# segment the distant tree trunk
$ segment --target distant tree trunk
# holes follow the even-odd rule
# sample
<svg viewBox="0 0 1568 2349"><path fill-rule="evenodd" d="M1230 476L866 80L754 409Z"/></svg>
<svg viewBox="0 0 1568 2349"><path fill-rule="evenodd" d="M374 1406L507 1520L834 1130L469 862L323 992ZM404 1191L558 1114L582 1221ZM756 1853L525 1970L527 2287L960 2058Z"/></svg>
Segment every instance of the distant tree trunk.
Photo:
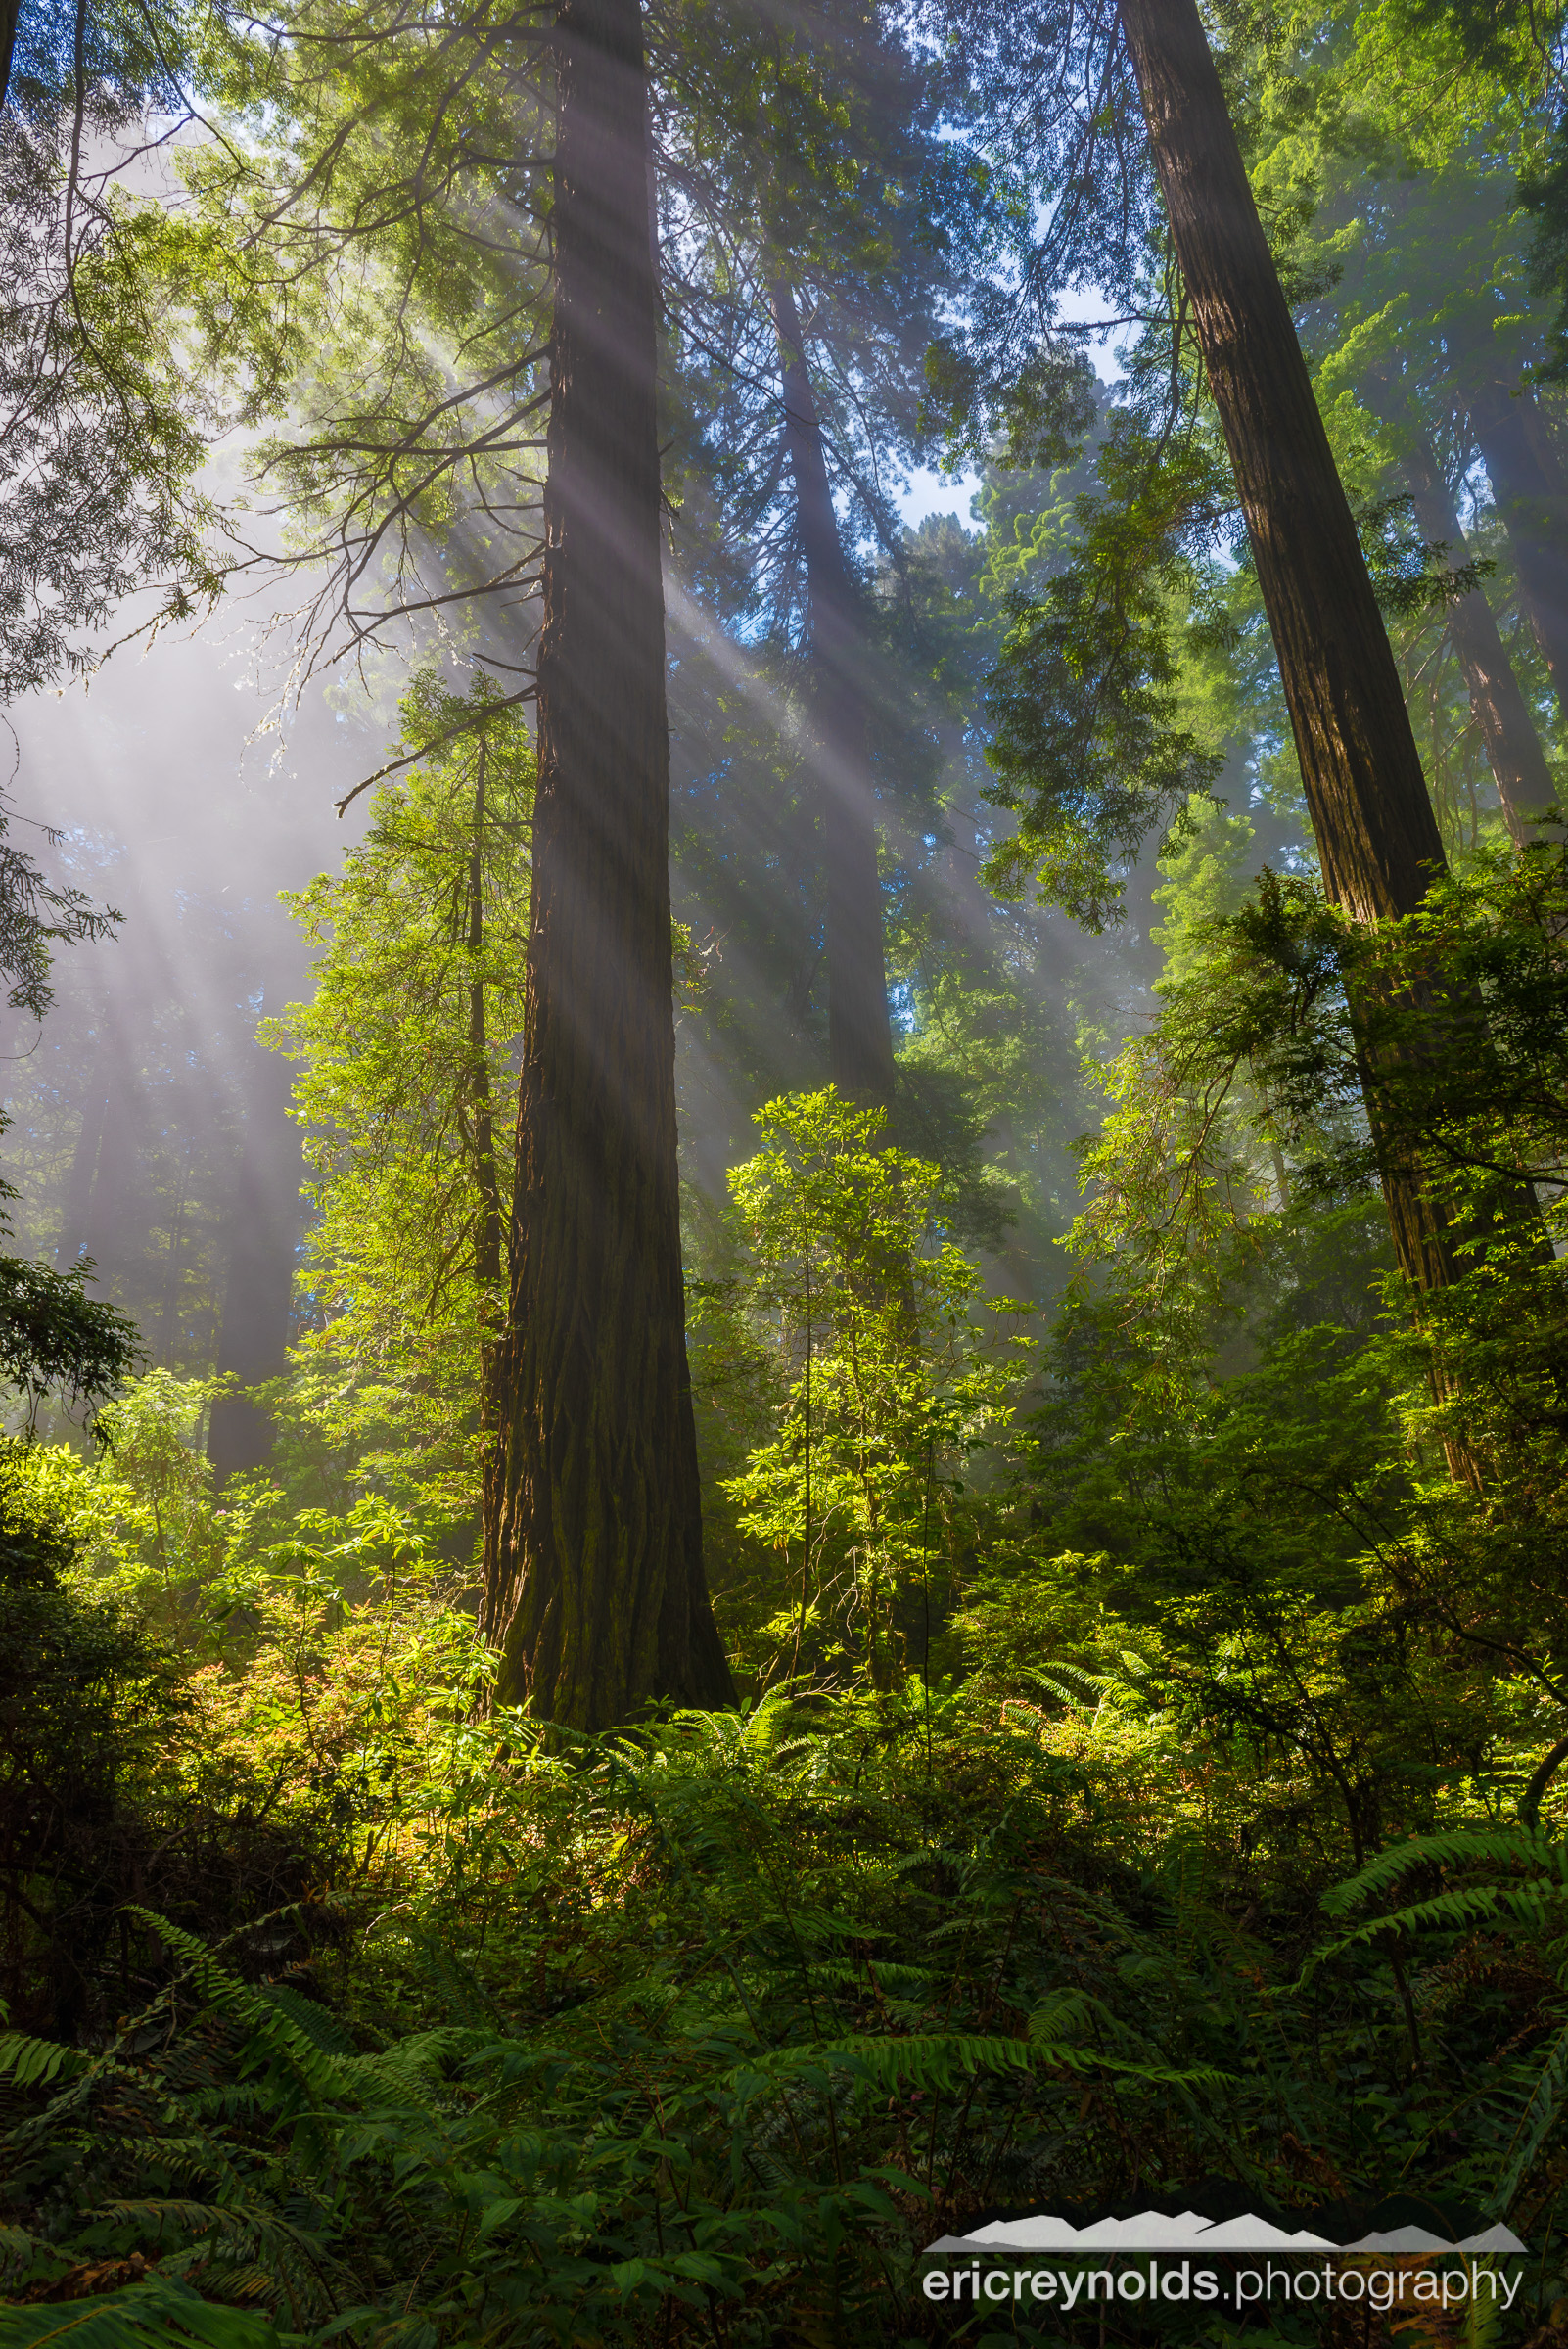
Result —
<svg viewBox="0 0 1568 2349"><path fill-rule="evenodd" d="M1511 835L1521 845L1529 834L1531 814L1551 803L1556 795L1536 726L1486 596L1476 587L1448 609L1448 632L1464 679L1473 717L1484 743ZM1468 559L1467 542L1431 439L1386 372L1380 368L1369 371L1365 389L1371 405L1391 428L1411 496L1416 520L1427 542L1448 549L1447 570L1459 569Z"/></svg>
<svg viewBox="0 0 1568 2349"><path fill-rule="evenodd" d="M480 1214L475 1239L475 1269L482 1321L480 1372L480 1417L483 1451L482 1486L482 1527L484 1589L489 1590L497 1578L501 1469L500 1419L503 1329L506 1309L501 1297L504 1267L504 1236L495 1145L484 983L474 971L469 986L470 1076L466 1113L480 1197ZM468 947L477 964L484 947L484 848L486 807L486 744L482 733L478 745L473 833L468 879Z"/></svg>
<svg viewBox="0 0 1568 2349"><path fill-rule="evenodd" d="M892 1107L895 1086L895 1063L887 991L865 671L867 649L859 594L845 557L825 462L820 419L805 356L804 340L792 288L779 276L769 290L782 366L785 441L795 486L799 527L808 584L811 719L822 803L822 847L825 874L830 1076L840 1092L868 1105Z"/></svg>
<svg viewBox="0 0 1568 2349"><path fill-rule="evenodd" d="M108 1078L100 1055L95 1057L80 1128L64 1196L61 1235L56 1254L57 1265L64 1269L74 1264L86 1250L90 1210L109 1103Z"/></svg>
<svg viewBox="0 0 1568 2349"><path fill-rule="evenodd" d="M1448 632L1464 679L1473 718L1482 737L1511 836L1521 846L1531 834L1533 818L1557 797L1537 729L1486 596L1477 585L1448 608ZM1417 524L1429 543L1443 543L1450 551L1449 569L1460 568L1469 557L1466 542L1448 485L1424 434L1406 466Z"/></svg>
<svg viewBox="0 0 1568 2349"><path fill-rule="evenodd" d="M1534 392L1513 392L1505 386L1490 381L1471 399L1471 421L1515 561L1521 605L1546 666L1561 713L1568 719L1568 484Z"/></svg>
<svg viewBox="0 0 1568 2349"><path fill-rule="evenodd" d="M1274 643L1328 896L1362 923L1410 913L1446 860L1393 657L1283 291L1259 216L1195 0L1121 0L1121 15L1205 368L1226 440ZM1423 1289L1441 1288L1458 1276L1453 1230L1427 1193L1418 1162L1383 1141L1379 1159L1394 1239L1403 1268ZM1375 1073L1367 1069L1368 1110L1378 1134Z"/></svg>
<svg viewBox="0 0 1568 2349"><path fill-rule="evenodd" d="M976 813L970 804L973 788L967 769L963 721L946 718L940 725L944 780L949 795L945 804L950 842L944 859L952 939L973 964L988 967L993 963L992 919L994 903L978 877L984 854Z"/></svg>
<svg viewBox="0 0 1568 2349"><path fill-rule="evenodd" d="M291 1065L279 1054L261 1048L250 1027L233 1040L244 1103L244 1121L226 1218L229 1251L217 1351L217 1367L250 1389L287 1370L300 1193L304 1171L298 1130L289 1115L292 1087ZM274 1431L269 1413L245 1393L216 1398L209 1416L207 1450L216 1480L265 1467L271 1456Z"/></svg>
<svg viewBox="0 0 1568 2349"><path fill-rule="evenodd" d="M159 1317L160 1351L162 1366L173 1369L178 1366L180 1355L179 1285L191 1170L192 1135L186 1132L173 1209L168 1224L168 1250Z"/></svg>
<svg viewBox="0 0 1568 2349"><path fill-rule="evenodd" d="M684 1329L676 1146L669 847L669 767L656 394L656 291L649 207L647 86L638 0L565 0L556 17L555 285L530 919L493 1579L485 1596L484 1624L501 1652L496 1696L583 1730L626 1721L650 1698L722 1704L732 1691L703 1575L698 1469Z"/></svg>
<svg viewBox="0 0 1568 2349"><path fill-rule="evenodd" d="M134 1260L146 1243L152 1202L136 1195L144 1162L140 1091L141 1062L128 1026L113 1002L105 1014L103 1054L108 1071L100 1119L99 1140L86 1201L80 1240L72 1255L84 1254L94 1259L100 1288L131 1278Z"/></svg>

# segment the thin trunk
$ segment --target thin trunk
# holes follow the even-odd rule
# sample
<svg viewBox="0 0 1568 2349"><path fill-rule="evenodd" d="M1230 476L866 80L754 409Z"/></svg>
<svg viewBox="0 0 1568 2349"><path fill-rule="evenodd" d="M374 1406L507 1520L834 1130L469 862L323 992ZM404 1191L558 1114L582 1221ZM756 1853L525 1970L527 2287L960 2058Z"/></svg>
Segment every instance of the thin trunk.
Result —
<svg viewBox="0 0 1568 2349"><path fill-rule="evenodd" d="M472 1143L481 1204L475 1250L475 1267L481 1313L480 1413L482 1449L482 1524L484 1546L484 1585L488 1590L495 1576L500 1492L499 1392L501 1332L494 1324L505 1313L499 1302L503 1267L503 1240L499 1185L494 1145L493 1105L489 1075L484 984L476 968L484 947L484 833L486 800L486 746L483 734L479 739L473 832L468 878L468 948L473 961L469 989L469 1104L472 1117Z"/></svg>
<svg viewBox="0 0 1568 2349"><path fill-rule="evenodd" d="M95 1060L90 1089L65 1193L60 1240L56 1254L57 1265L68 1269L85 1251L89 1213L109 1101L102 1064Z"/></svg>
<svg viewBox="0 0 1568 2349"><path fill-rule="evenodd" d="M1281 1208L1289 1207L1291 1199L1291 1191L1287 1170L1280 1145L1271 1131L1268 1140Z"/></svg>
<svg viewBox="0 0 1568 2349"><path fill-rule="evenodd" d="M1521 846L1530 833L1532 816L1554 801L1555 791L1536 727L1487 598L1476 586L1449 608L1448 633L1463 675L1473 718L1483 739L1510 833ZM1371 402L1397 434L1417 523L1429 544L1442 544L1448 551L1447 570L1458 570L1468 559L1468 549L1453 498L1429 437L1412 419L1385 376L1376 373L1367 382Z"/></svg>
<svg viewBox="0 0 1568 2349"><path fill-rule="evenodd" d="M1548 670L1559 707L1568 719L1568 484L1533 392L1516 392L1492 381L1471 398L1471 422L1515 560L1521 605Z"/></svg>
<svg viewBox="0 0 1568 2349"><path fill-rule="evenodd" d="M531 898L493 1579L485 1597L485 1628L501 1651L496 1696L583 1730L626 1721L652 1698L720 1704L732 1691L703 1575L698 1466L685 1343L678 1204L669 862L669 771L656 392L656 291L649 211L647 84L638 0L565 0L556 17L555 286Z"/></svg>
<svg viewBox="0 0 1568 2349"><path fill-rule="evenodd" d="M185 1154L182 1161L173 1213L170 1220L168 1261L160 1313L160 1330L164 1365L173 1369L178 1359L178 1283L189 1190L191 1144L187 1134Z"/></svg>
<svg viewBox="0 0 1568 2349"><path fill-rule="evenodd" d="M128 1198L134 1177L141 1173L142 1159L137 1071L117 1035L111 1034L111 1071L94 1174L86 1210L81 1251L95 1260L100 1287L124 1273L131 1249L145 1242L146 1226L142 1219L125 1212L136 1203ZM134 1238L125 1227L134 1224Z"/></svg>
<svg viewBox="0 0 1568 2349"><path fill-rule="evenodd" d="M476 1273L483 1287L493 1291L499 1284L502 1268L501 1208L494 1149L492 1097L490 1089L483 981L471 973L469 991L470 1094L474 1123L474 1154L482 1206L476 1253ZM483 846L486 797L486 747L482 736L479 742L473 839L470 857L468 899L468 948L476 963L484 949Z"/></svg>
<svg viewBox="0 0 1568 2349"><path fill-rule="evenodd" d="M825 868L830 1076L838 1090L857 1101L891 1108L895 1086L893 1039L888 1005L865 677L866 646L859 596L844 553L825 462L820 419L806 361L804 341L792 289L781 276L769 289L783 376L784 428L808 585L812 727L822 803L822 847Z"/></svg>
<svg viewBox="0 0 1568 2349"><path fill-rule="evenodd" d="M4 102L8 90L20 14L20 0L0 0L0 103Z"/></svg>
<svg viewBox="0 0 1568 2349"><path fill-rule="evenodd" d="M979 877L983 853L976 812L971 805L972 787L967 769L963 723L958 720L944 721L940 730L944 756L944 780L949 794L946 804L947 822L953 838L945 857L953 939L974 962L989 966L994 959L992 932L992 902Z"/></svg>
<svg viewBox="0 0 1568 2349"><path fill-rule="evenodd" d="M1540 738L1489 603L1477 585L1452 605L1448 613L1448 633L1463 675L1472 715L1481 734L1511 836L1521 846L1530 836L1535 818L1555 801L1556 794ZM1442 543L1452 551L1451 569L1461 567L1469 555L1453 498L1425 436L1407 467L1417 523L1429 543Z"/></svg>
<svg viewBox="0 0 1568 2349"><path fill-rule="evenodd" d="M1393 657L1283 291L1259 216L1195 0L1122 0L1121 14L1201 353L1226 440L1274 642L1326 890L1359 923L1408 915L1446 860ZM1423 1289L1446 1287L1460 1271L1450 1221L1427 1194L1416 1159L1384 1144L1379 1155L1394 1240L1405 1272ZM1368 1111L1378 1131L1374 1074L1367 1069Z"/></svg>
<svg viewBox="0 0 1568 2349"><path fill-rule="evenodd" d="M248 1022L232 1038L243 1092L244 1122L227 1210L228 1261L217 1352L217 1366L250 1389L282 1374L287 1368L297 1238L300 1225L300 1186L304 1173L298 1128L290 1116L292 1072L286 1059L259 1046ZM275 1430L269 1413L243 1392L217 1397L209 1414L207 1450L216 1480L261 1468L270 1460Z"/></svg>

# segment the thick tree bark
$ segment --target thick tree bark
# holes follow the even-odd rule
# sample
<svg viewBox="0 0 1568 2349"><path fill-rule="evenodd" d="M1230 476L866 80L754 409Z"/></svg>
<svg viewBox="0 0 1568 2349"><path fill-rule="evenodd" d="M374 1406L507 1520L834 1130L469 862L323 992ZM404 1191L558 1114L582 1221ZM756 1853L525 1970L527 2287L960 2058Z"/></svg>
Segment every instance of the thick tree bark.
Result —
<svg viewBox="0 0 1568 2349"><path fill-rule="evenodd" d="M1515 560L1521 604L1548 670L1560 710L1568 719L1568 485L1533 391L1515 392L1503 385L1489 381L1471 397L1471 422Z"/></svg>
<svg viewBox="0 0 1568 2349"><path fill-rule="evenodd" d="M1446 860L1396 667L1283 291L1265 236L1195 0L1121 0L1121 14L1198 342L1227 445L1273 638L1326 890L1357 921L1370 923L1410 913ZM1395 1244L1405 1272L1422 1288L1444 1287L1458 1275L1453 1232L1409 1154L1381 1148L1381 1170ZM1377 1134L1376 1082L1368 1082L1368 1109Z"/></svg>
<svg viewBox="0 0 1568 2349"><path fill-rule="evenodd" d="M556 19L559 123L555 168L555 288L541 637L537 670L538 766L494 1577L485 1598L485 1626L501 1652L496 1696L583 1730L626 1721L652 1698L721 1704L731 1683L704 1584L697 1456L685 1344L678 1205L669 865L669 768L656 396L656 288L650 232L646 72L638 0L564 0Z"/></svg>
<svg viewBox="0 0 1568 2349"><path fill-rule="evenodd" d="M845 557L825 462L820 418L809 377L796 302L788 280L778 277L769 290L782 367L785 442L795 486L799 527L808 584L812 733L822 808L821 840L825 872L830 1077L840 1092L865 1104L892 1108L896 1066L888 1005L865 670L867 652L859 595Z"/></svg>

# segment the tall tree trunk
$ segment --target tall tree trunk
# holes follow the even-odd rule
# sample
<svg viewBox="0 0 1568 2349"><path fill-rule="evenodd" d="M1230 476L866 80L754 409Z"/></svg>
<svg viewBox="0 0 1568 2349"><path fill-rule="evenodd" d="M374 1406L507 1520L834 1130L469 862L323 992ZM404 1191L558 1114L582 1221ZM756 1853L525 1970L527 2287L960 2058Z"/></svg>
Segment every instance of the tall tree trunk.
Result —
<svg viewBox="0 0 1568 2349"><path fill-rule="evenodd" d="M1471 422L1514 557L1522 607L1549 673L1559 708L1568 719L1568 484L1535 395L1489 380L1470 399Z"/></svg>
<svg viewBox="0 0 1568 2349"><path fill-rule="evenodd" d="M1490 605L1479 586L1474 586L1448 609L1448 632L1463 676L1472 714L1482 737L1510 833L1519 846L1530 837L1534 818L1557 797L1540 738ZM1450 569L1461 567L1469 554L1453 499L1428 442L1407 468L1416 521L1429 543L1444 543L1453 554Z"/></svg>
<svg viewBox="0 0 1568 2349"><path fill-rule="evenodd" d="M135 1253L145 1245L148 1218L138 1211L149 1204L137 1196L145 1163L141 1085L141 1055L122 1000L110 993L103 1016L101 1065L107 1067L98 1141L78 1240L71 1257L85 1254L95 1262L100 1289L126 1279Z"/></svg>
<svg viewBox="0 0 1568 2349"><path fill-rule="evenodd" d="M502 1455L500 1438L502 1341L506 1309L501 1297L504 1263L504 1238L494 1130L484 985L476 967L484 948L484 852L486 809L486 744L483 733L479 736L473 832L469 864L467 944L474 962L469 985L469 1028L470 1069L466 1114L480 1198L480 1211L475 1246L475 1269L481 1311L480 1376L480 1419L482 1448L482 1535L484 1545L484 1587L488 1591L497 1578Z"/></svg>
<svg viewBox="0 0 1568 2349"><path fill-rule="evenodd" d="M970 803L973 788L967 768L963 721L948 718L940 724L947 823L952 838L944 859L952 938L974 966L991 966L994 960L992 925L994 902L978 877L984 855L976 813Z"/></svg>
<svg viewBox="0 0 1568 2349"><path fill-rule="evenodd" d="M109 1103L109 1082L102 1054L96 1055L83 1110L83 1119L65 1190L60 1240L55 1254L58 1267L69 1269L86 1250L89 1214Z"/></svg>
<svg viewBox="0 0 1568 2349"><path fill-rule="evenodd" d="M287 1370L296 1243L301 1223L300 1191L304 1170L298 1129L290 1116L293 1072L285 1057L259 1046L248 1017L243 1032L230 1031L239 1070L245 1116L226 1216L229 1249L216 1364L250 1389ZM216 1480L264 1467L272 1455L274 1428L270 1415L245 1393L217 1397L210 1409L207 1450Z"/></svg>
<svg viewBox="0 0 1568 2349"><path fill-rule="evenodd" d="M537 670L538 763L495 1562L484 1621L501 1653L496 1697L584 1730L628 1720L649 1698L723 1703L731 1685L703 1577L698 1465L685 1342L679 1222L669 864L669 767L656 395L656 288L649 207L647 86L638 0L565 0L556 17L555 290L541 636Z"/></svg>
<svg viewBox="0 0 1568 2349"><path fill-rule="evenodd" d="M1477 585L1448 608L1448 632L1464 679L1473 718L1482 737L1511 835L1521 846L1530 833L1532 815L1555 801L1555 791L1537 729L1487 598ZM1397 438L1417 522L1428 543L1448 549L1447 570L1459 569L1468 559L1468 549L1449 486L1428 435L1412 417L1385 374L1371 374L1367 387L1371 404L1390 426Z"/></svg>
<svg viewBox="0 0 1568 2349"><path fill-rule="evenodd" d="M779 275L769 290L782 367L785 441L796 491L798 521L808 584L812 729L822 803L822 846L825 867L830 1076L840 1091L859 1102L892 1108L896 1068L887 991L865 671L867 647L857 587L845 558L826 467L819 414L811 386L797 307L789 282Z"/></svg>
<svg viewBox="0 0 1568 2349"><path fill-rule="evenodd" d="M1195 0L1121 0L1121 15L1205 368L1226 440L1274 642L1326 891L1360 922L1408 915L1446 860L1393 657L1283 291L1265 236ZM1423 1289L1443 1287L1458 1275L1453 1231L1425 1189L1418 1162L1383 1142L1379 1158L1395 1245L1406 1273ZM1376 1087L1368 1069L1368 1111L1378 1132Z"/></svg>

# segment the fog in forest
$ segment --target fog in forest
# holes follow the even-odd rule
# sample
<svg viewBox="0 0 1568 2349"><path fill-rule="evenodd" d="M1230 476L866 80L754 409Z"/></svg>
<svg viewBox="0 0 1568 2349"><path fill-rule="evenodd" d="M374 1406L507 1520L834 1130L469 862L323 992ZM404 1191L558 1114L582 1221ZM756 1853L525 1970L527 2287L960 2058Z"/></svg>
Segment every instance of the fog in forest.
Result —
<svg viewBox="0 0 1568 2349"><path fill-rule="evenodd" d="M1568 0L446 0L435 15L389 0L0 0L0 2349L885 2349L980 2336L1046 2349L1400 2341L1568 2345Z"/></svg>
<svg viewBox="0 0 1568 2349"><path fill-rule="evenodd" d="M54 1005L43 1025L10 1014L7 1168L21 1194L14 1211L20 1244L61 1267L90 1256L96 1289L135 1314L149 1361L190 1374L222 1368L250 1382L284 1368L301 1208L299 1141L288 1116L290 1064L255 1042L256 1022L302 991L307 954L277 895L340 859L357 825L338 821L332 802L350 781L360 734L312 690L278 733L275 691L257 682L257 645L243 619L228 615L196 637L165 631L150 648L122 646L90 680L15 704L12 801L19 843L36 843L29 824L59 828L59 846L33 849L44 865L123 915L114 936L56 953Z"/></svg>
<svg viewBox="0 0 1568 2349"><path fill-rule="evenodd" d="M35 849L46 868L123 916L112 937L56 951L53 1006L43 1025L12 1013L5 1152L19 1245L59 1267L91 1258L93 1289L134 1314L148 1360L187 1377L226 1371L248 1386L282 1373L297 1314L303 1174L290 1057L256 1042L257 1023L310 992L310 949L279 897L341 865L370 809L363 793L341 817L335 805L390 755L407 664L384 661L368 693L362 680L329 673L296 693L280 666L278 631L241 602L202 627L121 644L83 681L25 697L10 709L17 836L58 827L59 845ZM711 1204L724 1199L725 1170L749 1153L752 1113L770 1095L817 1081L823 1045L809 1006L820 958L820 917L801 897L802 840L769 797L766 741L790 735L791 710L750 647L725 639L672 568L668 575L675 903L707 967L704 989L677 1021L683 1178ZM1160 959L1147 941L1157 870L1147 856L1130 884L1128 925L1102 944L1051 911L1011 910L1000 940L997 905L977 877L996 812L983 805L984 769L973 745L919 776L915 832L892 789L880 810L937 961L976 966L1000 949L1023 958L1069 1070L1072 1014L1118 1036L1141 1013ZM1049 1290L1057 1276L1045 1246L1070 1217L1063 1136L1012 1131L977 1136L981 1154L1025 1166L1049 1154L1050 1205L1019 1235L987 1234L996 1283L1026 1294ZM269 1446L265 1418L241 1401L215 1407L207 1441L216 1470L261 1465ZM915 1081L899 1129L914 1147L952 1148L952 1098ZM916 522L961 548L979 543L975 525L941 507L954 485L927 474L903 501ZM756 780L715 720L715 695L764 746ZM894 983L894 1019L905 1033L914 1022L908 984ZM890 697L907 688L893 663L880 680ZM800 958L780 980L780 951Z"/></svg>

